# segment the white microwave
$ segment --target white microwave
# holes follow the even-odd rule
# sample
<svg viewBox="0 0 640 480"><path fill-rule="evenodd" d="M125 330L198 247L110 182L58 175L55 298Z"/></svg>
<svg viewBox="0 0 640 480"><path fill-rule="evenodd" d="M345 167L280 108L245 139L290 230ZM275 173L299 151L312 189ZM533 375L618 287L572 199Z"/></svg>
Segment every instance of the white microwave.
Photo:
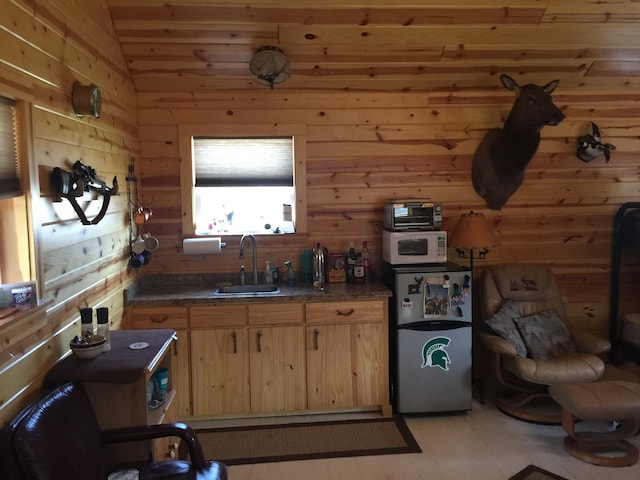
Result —
<svg viewBox="0 0 640 480"><path fill-rule="evenodd" d="M447 262L447 231L393 231L383 230L383 260L392 265L420 264L443 263Z"/></svg>

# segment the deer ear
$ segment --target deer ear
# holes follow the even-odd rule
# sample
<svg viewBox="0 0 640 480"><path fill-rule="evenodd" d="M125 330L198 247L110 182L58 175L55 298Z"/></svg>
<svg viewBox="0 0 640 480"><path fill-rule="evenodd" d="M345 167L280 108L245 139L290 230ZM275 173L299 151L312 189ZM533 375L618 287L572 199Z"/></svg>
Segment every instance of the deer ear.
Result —
<svg viewBox="0 0 640 480"><path fill-rule="evenodd" d="M520 92L520 88L515 80L509 76L505 74L500 75L500 79L502 83L507 89L512 91L517 94L518 96Z"/></svg>
<svg viewBox="0 0 640 480"><path fill-rule="evenodd" d="M559 80L553 80L545 85L543 88L543 89L546 93L550 94L555 90L559 83Z"/></svg>

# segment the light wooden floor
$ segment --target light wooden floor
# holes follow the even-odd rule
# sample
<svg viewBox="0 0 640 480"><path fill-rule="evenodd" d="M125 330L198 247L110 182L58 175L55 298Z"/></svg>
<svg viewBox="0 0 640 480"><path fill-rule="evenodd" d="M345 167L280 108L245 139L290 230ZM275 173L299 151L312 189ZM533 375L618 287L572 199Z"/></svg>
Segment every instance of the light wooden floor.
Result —
<svg viewBox="0 0 640 480"><path fill-rule="evenodd" d="M561 427L537 425L513 419L496 410L492 404L483 404L474 401L472 411L466 414L451 416L412 416L405 419L424 453L418 454L360 457L314 460L234 466L229 467L229 480L329 480L381 480L385 479L438 480L444 479L505 480L529 464L534 464L571 480L640 480L640 463L631 467L615 468L594 466L571 457L563 449L562 442L565 435ZM636 436L631 442L640 447L640 437Z"/></svg>

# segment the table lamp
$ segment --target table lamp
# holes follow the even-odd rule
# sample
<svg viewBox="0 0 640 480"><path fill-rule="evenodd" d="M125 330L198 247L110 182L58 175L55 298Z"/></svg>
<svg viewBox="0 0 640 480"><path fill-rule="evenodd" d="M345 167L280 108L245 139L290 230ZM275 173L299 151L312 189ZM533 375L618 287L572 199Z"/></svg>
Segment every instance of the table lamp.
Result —
<svg viewBox="0 0 640 480"><path fill-rule="evenodd" d="M450 246L455 248L460 257L466 257L466 250L469 250L470 258L470 269L473 273L474 250L477 250L480 258L484 258L488 251L499 244L497 236L494 230L483 214L471 212L462 214L457 224L451 234L448 242Z"/></svg>

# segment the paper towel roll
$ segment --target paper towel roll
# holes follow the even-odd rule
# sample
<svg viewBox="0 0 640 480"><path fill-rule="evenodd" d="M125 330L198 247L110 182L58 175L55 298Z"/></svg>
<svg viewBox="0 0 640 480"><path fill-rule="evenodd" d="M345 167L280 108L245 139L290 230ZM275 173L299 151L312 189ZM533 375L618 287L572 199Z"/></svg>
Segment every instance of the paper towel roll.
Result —
<svg viewBox="0 0 640 480"><path fill-rule="evenodd" d="M219 254L226 244L222 242L220 237L209 237L205 238L189 238L183 240L183 252L187 255L210 254Z"/></svg>

